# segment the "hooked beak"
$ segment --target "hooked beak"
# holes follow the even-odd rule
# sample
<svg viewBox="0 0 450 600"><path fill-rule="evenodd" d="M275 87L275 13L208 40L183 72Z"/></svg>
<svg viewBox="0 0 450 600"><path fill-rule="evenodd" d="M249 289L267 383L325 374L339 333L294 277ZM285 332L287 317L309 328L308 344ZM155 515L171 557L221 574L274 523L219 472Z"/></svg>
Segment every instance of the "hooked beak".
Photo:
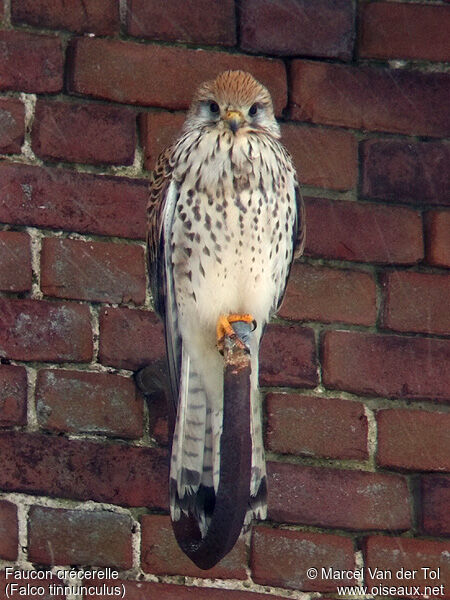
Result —
<svg viewBox="0 0 450 600"><path fill-rule="evenodd" d="M234 110L228 110L225 115L224 119L230 128L234 135L237 131L241 127L244 121L244 116L240 111Z"/></svg>

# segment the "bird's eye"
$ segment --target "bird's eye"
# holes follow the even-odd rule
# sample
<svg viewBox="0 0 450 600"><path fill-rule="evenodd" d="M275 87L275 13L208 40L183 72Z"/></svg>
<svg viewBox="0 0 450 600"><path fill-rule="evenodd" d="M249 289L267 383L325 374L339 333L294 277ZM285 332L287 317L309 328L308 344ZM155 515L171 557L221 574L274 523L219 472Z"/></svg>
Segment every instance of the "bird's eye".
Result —
<svg viewBox="0 0 450 600"><path fill-rule="evenodd" d="M212 101L211 103L210 101L209 108L211 113L215 114L219 113L220 108L216 101Z"/></svg>
<svg viewBox="0 0 450 600"><path fill-rule="evenodd" d="M249 115L253 117L254 116L256 115L259 109L259 107L258 103L254 103L250 108L249 111Z"/></svg>

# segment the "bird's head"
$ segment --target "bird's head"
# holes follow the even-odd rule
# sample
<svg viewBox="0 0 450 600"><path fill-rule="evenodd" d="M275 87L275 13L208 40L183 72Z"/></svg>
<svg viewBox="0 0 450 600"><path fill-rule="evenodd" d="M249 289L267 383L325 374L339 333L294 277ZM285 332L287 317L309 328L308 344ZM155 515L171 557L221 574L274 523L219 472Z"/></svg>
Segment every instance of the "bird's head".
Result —
<svg viewBox="0 0 450 600"><path fill-rule="evenodd" d="M267 89L250 74L242 71L225 71L214 80L205 82L197 89L187 116L185 129L195 129L203 126L216 127L219 131L228 130L234 135L240 135L250 132L263 131L279 138L279 127L275 119L271 97Z"/></svg>

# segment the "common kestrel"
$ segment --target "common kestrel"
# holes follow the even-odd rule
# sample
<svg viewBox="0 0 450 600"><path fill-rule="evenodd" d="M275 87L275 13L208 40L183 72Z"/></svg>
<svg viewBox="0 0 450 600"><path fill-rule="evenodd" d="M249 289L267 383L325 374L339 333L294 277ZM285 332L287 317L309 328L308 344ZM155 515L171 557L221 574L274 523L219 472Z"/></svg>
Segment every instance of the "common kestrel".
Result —
<svg viewBox="0 0 450 600"><path fill-rule="evenodd" d="M261 519L266 517L266 476L258 385L258 350L264 327L281 303L293 258L302 253L305 231L302 200L294 167L288 153L279 141L280 135L269 91L248 73L241 71L225 71L214 80L203 83L196 91L179 139L159 156L150 184L148 247L151 284L155 308L164 322L171 393L177 416L173 440L170 473L170 507L172 519L178 521L182 512L194 514L203 536L207 529L214 496L218 489L223 406L223 359L218 347L234 320L254 320L256 327L249 342L251 357L251 402L252 470L250 496L246 522L254 516Z"/></svg>

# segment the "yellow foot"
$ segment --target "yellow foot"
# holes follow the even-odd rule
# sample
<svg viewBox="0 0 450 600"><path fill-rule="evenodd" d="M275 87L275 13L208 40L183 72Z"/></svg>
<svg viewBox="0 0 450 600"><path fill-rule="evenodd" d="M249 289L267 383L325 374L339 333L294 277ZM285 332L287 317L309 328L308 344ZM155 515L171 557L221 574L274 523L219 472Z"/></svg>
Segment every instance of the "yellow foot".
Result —
<svg viewBox="0 0 450 600"><path fill-rule="evenodd" d="M233 338L238 338L230 323L241 321L254 324L254 330L256 326L256 322L252 315L248 314L230 314L228 315L220 315L216 325L216 332L217 346L220 352L223 354L224 348L224 341L226 336ZM246 345L239 341L244 346Z"/></svg>

